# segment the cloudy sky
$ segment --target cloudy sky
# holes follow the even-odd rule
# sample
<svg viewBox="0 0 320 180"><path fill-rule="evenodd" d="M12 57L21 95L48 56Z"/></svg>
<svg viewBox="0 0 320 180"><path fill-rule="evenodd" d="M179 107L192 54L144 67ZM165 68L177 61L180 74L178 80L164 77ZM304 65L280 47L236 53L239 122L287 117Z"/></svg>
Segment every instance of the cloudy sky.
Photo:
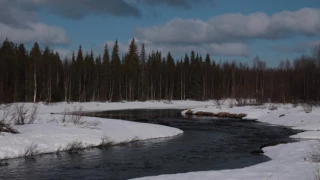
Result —
<svg viewBox="0 0 320 180"><path fill-rule="evenodd" d="M17 43L25 43L29 48L36 40L43 46L48 45L58 51L63 56L67 56L81 44L85 50L92 50L96 53L102 53L103 47L106 42L112 48L114 40L118 38L121 52L127 51L129 40L134 37L140 43L145 43L147 51L160 50L166 53L170 51L177 58L192 50L196 51L202 54L209 53L215 60L234 60L251 62L253 57L258 56L263 60L267 61L270 66L277 65L281 59L293 59L302 54L307 54L315 45L320 44L320 0L200 0L0 0L0 40L7 38Z"/></svg>

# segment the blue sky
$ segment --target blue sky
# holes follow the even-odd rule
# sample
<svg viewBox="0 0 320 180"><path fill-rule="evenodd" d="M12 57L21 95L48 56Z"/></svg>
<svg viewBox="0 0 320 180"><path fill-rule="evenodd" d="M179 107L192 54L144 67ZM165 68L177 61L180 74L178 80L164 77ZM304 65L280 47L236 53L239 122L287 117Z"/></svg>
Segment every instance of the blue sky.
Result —
<svg viewBox="0 0 320 180"><path fill-rule="evenodd" d="M115 39L119 40L121 52L126 52L130 39L136 38L139 44L145 43L147 51L160 50L166 53L170 51L177 59L193 49L202 54L208 53L216 60L233 60L250 63L254 57L258 56L270 66L276 66L282 60L288 59L292 60L303 54L308 54L313 47L320 42L320 0L263 0L259 1L251 0L138 0L26 0L22 2L18 0L0 0L0 40L7 38L18 43L23 42L30 47L35 40L44 46L48 45L58 51L63 56L70 56L71 50L77 50L81 43L85 51L93 50L96 54L102 53L105 42L111 48Z"/></svg>

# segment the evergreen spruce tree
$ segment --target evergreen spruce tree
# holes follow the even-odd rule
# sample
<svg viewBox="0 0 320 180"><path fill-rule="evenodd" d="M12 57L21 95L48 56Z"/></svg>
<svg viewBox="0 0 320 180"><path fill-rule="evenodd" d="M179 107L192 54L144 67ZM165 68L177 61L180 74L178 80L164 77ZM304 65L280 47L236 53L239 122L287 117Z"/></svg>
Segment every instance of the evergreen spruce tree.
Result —
<svg viewBox="0 0 320 180"><path fill-rule="evenodd" d="M38 72L37 69L39 66L40 61L42 56L40 48L38 43L34 43L33 49L32 47L30 54L30 58L32 63L33 83L33 102L36 102L37 100L38 94L38 81L39 77L37 75Z"/></svg>
<svg viewBox="0 0 320 180"><path fill-rule="evenodd" d="M139 86L138 87L139 81L140 69L139 64L139 60L138 49L136 44L135 39L132 39L131 44L130 42L129 50L127 54L126 60L124 64L127 68L126 67L126 72L128 77L128 81L129 87L128 85L129 93L129 100L132 101L137 99Z"/></svg>
<svg viewBox="0 0 320 180"><path fill-rule="evenodd" d="M111 78L111 82L109 98L110 101L118 101L122 100L121 89L121 61L119 55L119 47L117 39L113 47L111 58L111 63L110 67L111 67L110 71L112 75L110 76Z"/></svg>
<svg viewBox="0 0 320 180"><path fill-rule="evenodd" d="M76 82L76 84L75 89L78 90L78 93L76 97L78 102L82 102L84 99L84 90L83 92L84 86L84 72L83 64L84 60L82 51L82 47L80 45L78 52L75 65L75 75L77 79L75 82Z"/></svg>
<svg viewBox="0 0 320 180"><path fill-rule="evenodd" d="M112 83L113 81L111 69L109 52L107 43L106 45L105 43L103 58L102 61L102 67L101 74L102 72L101 83L101 99L104 101L110 100L110 88L112 87Z"/></svg>
<svg viewBox="0 0 320 180"><path fill-rule="evenodd" d="M139 65L140 63L140 68L141 72L140 73L140 77L141 91L139 95L140 95L140 98L138 98L142 101L146 100L146 95L145 97L146 91L146 72L147 74L146 70L147 66L146 68L146 60L147 56L146 58L145 46L143 43L141 46L140 57L139 55L140 60Z"/></svg>
<svg viewBox="0 0 320 180"><path fill-rule="evenodd" d="M16 96L15 101L22 102L28 101L26 100L28 99L27 96L28 82L27 75L28 59L27 52L23 44L20 44L17 50L16 60L17 70L18 73L16 78L17 78L15 86L16 88L15 87Z"/></svg>

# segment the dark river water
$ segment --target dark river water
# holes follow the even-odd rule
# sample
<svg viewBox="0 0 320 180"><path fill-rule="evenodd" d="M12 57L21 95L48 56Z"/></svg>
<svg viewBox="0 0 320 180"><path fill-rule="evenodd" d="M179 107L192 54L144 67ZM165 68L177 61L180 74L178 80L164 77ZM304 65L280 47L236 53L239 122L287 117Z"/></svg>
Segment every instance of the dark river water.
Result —
<svg viewBox="0 0 320 180"><path fill-rule="evenodd" d="M119 119L126 119L134 121L150 123L161 124L182 129L185 133L176 137L167 139L147 141L119 147L113 147L105 150L95 149L86 150L80 154L72 155L64 154L59 156L55 155L44 155L33 158L10 160L8 167L0 167L0 179L124 179L165 174L181 173L195 171L216 170L240 168L268 161L268 157L261 155L252 155L250 152L268 143L272 143L282 141L286 142L293 141L287 137L299 132L291 129L278 126L272 126L257 122L226 119L183 117L180 114L181 110L124 110L120 111L114 111L90 113L85 114L89 116L105 117Z"/></svg>

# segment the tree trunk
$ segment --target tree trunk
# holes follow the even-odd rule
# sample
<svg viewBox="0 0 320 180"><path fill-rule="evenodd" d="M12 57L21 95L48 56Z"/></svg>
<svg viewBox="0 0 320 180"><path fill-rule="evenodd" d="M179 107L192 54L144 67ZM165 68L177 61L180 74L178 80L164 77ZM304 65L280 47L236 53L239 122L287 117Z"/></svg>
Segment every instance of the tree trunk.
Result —
<svg viewBox="0 0 320 180"><path fill-rule="evenodd" d="M160 73L160 79L159 77L160 81L160 84L159 82L160 88L159 87L160 90L159 101L161 101L162 93L162 77Z"/></svg>
<svg viewBox="0 0 320 180"><path fill-rule="evenodd" d="M33 64L34 68L34 98L33 99L34 103L36 103L37 93L37 80L36 69L36 65L35 60Z"/></svg>
<svg viewBox="0 0 320 180"><path fill-rule="evenodd" d="M113 95L114 83L114 78L113 76L110 83L112 83L109 85L112 85L108 88L110 88L109 93L110 93L109 96L109 102L112 102Z"/></svg>

